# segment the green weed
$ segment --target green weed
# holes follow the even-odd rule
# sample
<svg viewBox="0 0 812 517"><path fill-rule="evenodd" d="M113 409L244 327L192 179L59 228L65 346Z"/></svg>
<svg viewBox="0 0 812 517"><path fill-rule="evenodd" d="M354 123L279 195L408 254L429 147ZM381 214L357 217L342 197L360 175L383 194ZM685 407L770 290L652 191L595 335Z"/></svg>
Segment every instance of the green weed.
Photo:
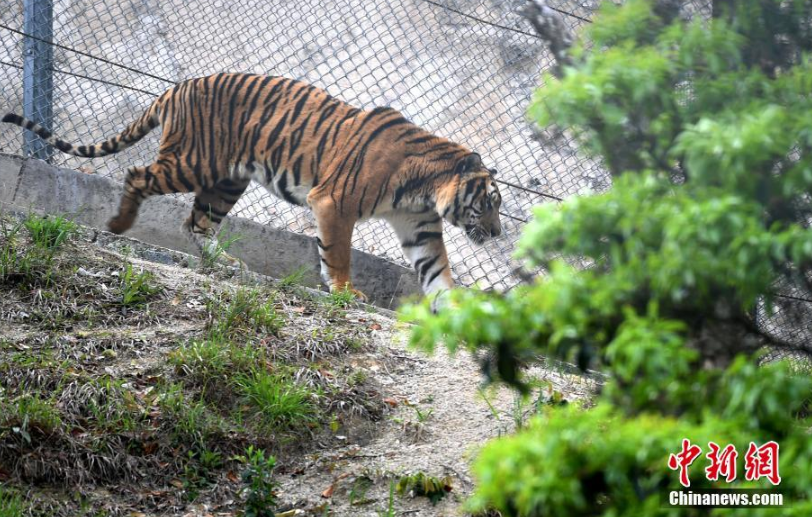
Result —
<svg viewBox="0 0 812 517"><path fill-rule="evenodd" d="M249 343L239 345L226 339L216 332L201 340L195 340L183 345L169 355L168 362L184 373L190 375L196 380L205 385L224 380L230 375L241 372L246 373L265 362L265 355L263 350L253 346Z"/></svg>
<svg viewBox="0 0 812 517"><path fill-rule="evenodd" d="M0 485L0 517L22 517L28 508L23 499L20 495L7 489Z"/></svg>
<svg viewBox="0 0 812 517"><path fill-rule="evenodd" d="M391 481L389 489L388 504L386 510L377 512L379 517L395 517L396 513L394 507L394 496L396 488L394 481Z"/></svg>
<svg viewBox="0 0 812 517"><path fill-rule="evenodd" d="M223 336L231 336L248 332L277 334L284 325L284 318L275 310L273 297L263 298L263 293L257 290L241 289L234 293L227 302L219 301L209 305L210 313L214 315L214 322L211 330Z"/></svg>
<svg viewBox="0 0 812 517"><path fill-rule="evenodd" d="M53 272L52 265L55 255L58 250L78 228L75 224L61 217L52 218L30 215L26 220L10 223L7 219L0 220L0 235L2 235L2 246L0 246L0 281L16 280L30 283L41 282L46 285L50 284ZM27 229L34 245L26 249L20 243L20 232L23 227Z"/></svg>
<svg viewBox="0 0 812 517"><path fill-rule="evenodd" d="M198 452L192 451L188 451L187 456L187 461L184 467L184 472L182 477L186 500L191 502L198 498L200 491L211 485L214 481L215 471L221 468L223 464L222 456L219 452L203 449Z"/></svg>
<svg viewBox="0 0 812 517"><path fill-rule="evenodd" d="M130 432L140 429L144 414L132 393L123 387L124 381L113 379L109 377L104 377L92 381L87 385L95 392L95 396L90 399L88 406L88 413L95 421L96 425L100 428L117 432Z"/></svg>
<svg viewBox="0 0 812 517"><path fill-rule="evenodd" d="M7 219L0 218L0 233L3 238L3 243L0 249L0 280L6 280L12 275L19 271L19 267L20 255L18 251L18 235L23 226L23 222L10 223Z"/></svg>
<svg viewBox="0 0 812 517"><path fill-rule="evenodd" d="M364 341L359 338L352 337L345 339L345 343L349 350L356 351L361 351L365 345Z"/></svg>
<svg viewBox="0 0 812 517"><path fill-rule="evenodd" d="M353 482L350 490L348 496L349 501L352 506L360 506L371 502L373 501L365 496L373 484L373 480L368 477L363 475L356 478Z"/></svg>
<svg viewBox="0 0 812 517"><path fill-rule="evenodd" d="M350 307L356 302L356 298L352 291L345 289L331 291L327 298L328 304L334 308L343 309Z"/></svg>
<svg viewBox="0 0 812 517"><path fill-rule="evenodd" d="M61 216L38 216L31 213L23 223L28 231L35 246L45 250L54 251L64 243L74 234L78 231L78 226L73 222Z"/></svg>
<svg viewBox="0 0 812 517"><path fill-rule="evenodd" d="M230 344L218 336L213 336L207 339L188 342L169 354L168 362L184 373L192 375L205 382L214 377L219 377L227 371L229 364L228 356Z"/></svg>
<svg viewBox="0 0 812 517"><path fill-rule="evenodd" d="M421 411L419 407L416 403L411 403L407 401L405 405L413 409L415 412L418 422L422 424L426 422L430 417L433 413L433 408L427 409L429 410Z"/></svg>
<svg viewBox="0 0 812 517"><path fill-rule="evenodd" d="M32 443L31 431L36 430L46 435L51 434L62 426L62 421L58 412L50 400L39 398L38 394L30 393L22 395L11 400L0 400L0 434L9 430L14 434L18 435L28 444Z"/></svg>
<svg viewBox="0 0 812 517"><path fill-rule="evenodd" d="M264 426L270 429L287 429L300 427L316 420L317 409L311 400L313 393L285 376L277 374L271 374L263 370L256 369L251 374L241 374L236 377L235 383L239 391L252 406L256 408L257 414Z"/></svg>
<svg viewBox="0 0 812 517"><path fill-rule="evenodd" d="M419 423L425 423L432 414L433 412L433 408L428 409L428 411L422 411L416 406L411 406L415 411Z"/></svg>
<svg viewBox="0 0 812 517"><path fill-rule="evenodd" d="M142 271L136 274L131 263L127 263L126 267L122 271L120 285L121 298L120 305L127 307L132 307L145 304L151 298L162 290L162 288L153 284L152 282L154 278L151 272L147 271Z"/></svg>
<svg viewBox="0 0 812 517"><path fill-rule="evenodd" d="M309 272L309 267L302 265L286 276L278 280L278 286L284 289L288 289L296 286L300 286Z"/></svg>
<svg viewBox="0 0 812 517"><path fill-rule="evenodd" d="M217 234L217 238L208 241L201 251L201 267L205 269L212 269L221 259L225 258L230 262L235 261L239 264L239 261L228 254L228 251L236 241L237 242L243 237L239 234L232 234L228 232L227 225L225 222Z"/></svg>
<svg viewBox="0 0 812 517"><path fill-rule="evenodd" d="M368 374L363 370L359 369L350 374L347 380L347 384L350 386L358 386L364 384L368 378Z"/></svg>
<svg viewBox="0 0 812 517"><path fill-rule="evenodd" d="M203 401L191 401L186 398L180 385L171 385L159 399L159 404L171 428L170 432L174 443L187 445L200 450L205 450L210 437L220 431L223 426L221 419L212 413Z"/></svg>
<svg viewBox="0 0 812 517"><path fill-rule="evenodd" d="M276 485L272 477L276 459L272 456L266 456L264 451L249 445L245 456L237 456L233 458L244 464L245 468L242 473L242 480L246 487L242 490L246 497L244 517L274 517L274 509L277 504L275 491Z"/></svg>

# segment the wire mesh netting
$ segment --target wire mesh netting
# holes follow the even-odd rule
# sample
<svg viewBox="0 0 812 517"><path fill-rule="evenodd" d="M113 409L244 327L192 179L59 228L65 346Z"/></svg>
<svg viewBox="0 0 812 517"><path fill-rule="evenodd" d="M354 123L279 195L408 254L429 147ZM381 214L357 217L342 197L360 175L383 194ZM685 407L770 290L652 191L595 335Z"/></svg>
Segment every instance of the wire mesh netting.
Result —
<svg viewBox="0 0 812 517"><path fill-rule="evenodd" d="M611 179L601 165L582 156L568 135L550 131L534 132L524 115L533 91L540 85L542 72L552 66L552 56L519 11L525 0L357 0L278 2L263 0L0 0L0 93L5 107L17 112L44 92L24 88L24 83L40 76L53 76L52 130L70 142L86 144L101 141L141 114L153 98L180 80L225 71L251 72L287 76L307 81L358 107L392 106L429 131L467 145L483 156L487 166L498 169L503 193L503 236L482 246L474 246L457 229L446 227L446 241L454 275L460 284L507 290L517 283L511 256L522 227L536 204L608 188ZM309 212L270 196L261 186L252 185L231 213L299 233L315 235L315 221ZM157 148L157 131L143 142L114 156L89 160L56 153L50 158L54 164L121 179L126 167L151 163ZM393 231L382 221L370 221L357 226L352 244L357 248L401 264L407 264ZM774 331L802 343L812 342L809 329L791 322L795 310L779 306L773 317L760 310L759 323ZM576 32L591 19L599 0L553 0L548 2ZM24 147L23 134L17 127L0 126L0 152L20 154ZM697 0L683 5L687 14L709 15L710 0ZM46 30L30 25L31 17L46 20L46 11L54 14ZM27 73L25 63L39 54L51 53L53 58L30 61Z"/></svg>
<svg viewBox="0 0 812 517"><path fill-rule="evenodd" d="M516 284L510 257L522 224L530 217L530 208L538 203L608 186L608 175L591 162L577 156L573 144L561 135L550 135L548 146L534 138L524 114L532 93L551 58L531 27L517 12L523 2L514 0L415 0L403 2L360 0L287 2L202 0L195 2L140 1L54 0L52 40L54 75L53 130L68 141L83 143L97 142L121 130L127 122L140 115L153 98L179 80L225 71L242 71L295 77L324 88L339 98L362 108L387 105L398 109L417 124L478 151L503 182L503 237L483 246L474 246L455 228L447 228L447 244L454 273L460 284L504 289ZM18 0L0 11L0 86L5 103L13 110L22 110L25 42L24 1ZM315 221L309 212L272 197L260 186L252 185L231 213L296 232L315 235ZM157 148L157 131L147 141L116 155L91 161L57 153L51 158L54 164L121 179L127 166L151 163ZM382 220L360 224L354 234L354 247L405 265L406 261L394 234ZM23 144L19 128L0 127L0 151L19 154ZM571 6L579 16L588 17L594 5ZM573 25L585 23L573 16Z"/></svg>

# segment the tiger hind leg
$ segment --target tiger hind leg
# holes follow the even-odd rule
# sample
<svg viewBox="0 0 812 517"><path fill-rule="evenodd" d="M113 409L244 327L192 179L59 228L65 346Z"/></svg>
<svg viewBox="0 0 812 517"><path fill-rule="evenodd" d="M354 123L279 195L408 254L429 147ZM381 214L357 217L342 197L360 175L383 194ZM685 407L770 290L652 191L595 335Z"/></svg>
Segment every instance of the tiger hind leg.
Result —
<svg viewBox="0 0 812 517"><path fill-rule="evenodd" d="M115 234L120 234L131 228L137 217L141 204L146 198L156 194L156 174L159 168L154 164L146 167L132 167L128 169L124 184L124 190L117 215L108 222L109 231Z"/></svg>
<svg viewBox="0 0 812 517"><path fill-rule="evenodd" d="M224 264L242 269L244 265L241 260L228 254L217 238L217 232L220 224L248 186L250 180L225 179L219 182L212 188L200 192L195 198L192 212L182 225L182 230L187 234L198 249L202 256Z"/></svg>
<svg viewBox="0 0 812 517"><path fill-rule="evenodd" d="M108 222L108 228L112 233L120 234L131 228L137 218L140 207L144 200L151 196L175 193L190 192L194 190L194 186L186 177L183 171L174 166L174 162L166 159L160 159L147 167L132 167L128 169L124 184L124 190L117 215Z"/></svg>

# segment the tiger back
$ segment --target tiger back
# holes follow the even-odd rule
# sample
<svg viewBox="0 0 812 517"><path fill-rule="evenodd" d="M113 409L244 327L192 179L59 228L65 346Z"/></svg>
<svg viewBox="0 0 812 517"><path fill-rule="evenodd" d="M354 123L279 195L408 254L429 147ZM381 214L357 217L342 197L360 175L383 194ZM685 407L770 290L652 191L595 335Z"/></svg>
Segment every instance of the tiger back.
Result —
<svg viewBox="0 0 812 517"><path fill-rule="evenodd" d="M478 243L502 233L498 210L502 199L492 175L496 172L483 167L480 157L463 146L427 132L390 107L380 107L366 112L339 100L313 85L287 78L248 74L226 73L184 81L159 96L142 115L119 134L94 145L75 146L52 135L49 130L12 113L2 119L31 130L63 152L83 157L96 157L116 153L134 144L155 127L163 127L157 157L151 165L129 167L118 214L109 221L109 230L119 234L133 226L142 202L149 196L192 191L195 195L192 212L182 226L199 249L213 245L217 228L253 179L287 202L311 208L315 216L322 276L331 290L350 289L362 300L365 296L352 288L350 273L350 243L355 223L371 217L389 220L417 273L425 293L434 293L454 287L442 234L442 218L464 230L471 240Z"/></svg>

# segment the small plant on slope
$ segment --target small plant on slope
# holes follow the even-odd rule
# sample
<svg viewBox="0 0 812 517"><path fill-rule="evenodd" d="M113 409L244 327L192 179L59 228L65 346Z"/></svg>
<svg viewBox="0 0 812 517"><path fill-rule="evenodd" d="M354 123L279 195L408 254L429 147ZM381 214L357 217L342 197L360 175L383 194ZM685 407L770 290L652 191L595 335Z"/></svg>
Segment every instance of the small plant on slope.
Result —
<svg viewBox="0 0 812 517"><path fill-rule="evenodd" d="M141 306L162 290L159 286L153 285L153 275L148 271L143 271L135 274L132 264L127 263L126 267L122 270L120 279L121 305L127 307Z"/></svg>
<svg viewBox="0 0 812 517"><path fill-rule="evenodd" d="M277 503L275 494L276 484L273 479L273 471L276 461L273 456L266 456L264 451L249 445L245 456L236 456L237 460L244 464L244 469L242 473L242 481L246 485L243 491L246 497L245 504L244 517L273 517L275 507Z"/></svg>

